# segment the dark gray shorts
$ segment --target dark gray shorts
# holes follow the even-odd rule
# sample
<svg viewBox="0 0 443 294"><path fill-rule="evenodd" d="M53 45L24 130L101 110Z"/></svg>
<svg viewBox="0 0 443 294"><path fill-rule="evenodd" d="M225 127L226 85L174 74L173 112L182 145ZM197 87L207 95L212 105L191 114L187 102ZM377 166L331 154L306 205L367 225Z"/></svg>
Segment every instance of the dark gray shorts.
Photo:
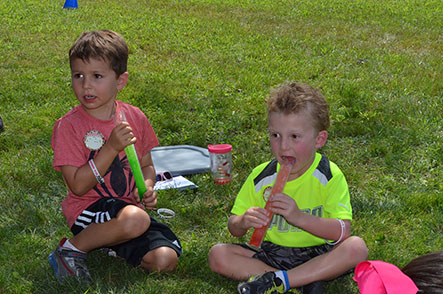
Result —
<svg viewBox="0 0 443 294"><path fill-rule="evenodd" d="M182 248L179 240L169 227L164 224L158 222L153 218L151 217L151 223L147 231L140 236L124 243L117 245L107 247L116 252L117 256L124 258L128 264L135 266L140 265L143 256L150 251L163 246L169 247L175 250L179 257L182 253ZM113 198L102 198L94 203L82 212L71 229L74 235L79 233L91 223L103 223L116 217L119 211L128 205L133 205L122 200Z"/></svg>
<svg viewBox="0 0 443 294"><path fill-rule="evenodd" d="M333 246L326 244L317 246L309 247L288 247L277 245L273 243L269 242L263 242L260 248L253 248L247 244L237 244L244 248L249 249L256 252L253 257L265 263L270 266L280 270L289 270L298 266L306 262L315 257L326 253L332 250Z"/></svg>

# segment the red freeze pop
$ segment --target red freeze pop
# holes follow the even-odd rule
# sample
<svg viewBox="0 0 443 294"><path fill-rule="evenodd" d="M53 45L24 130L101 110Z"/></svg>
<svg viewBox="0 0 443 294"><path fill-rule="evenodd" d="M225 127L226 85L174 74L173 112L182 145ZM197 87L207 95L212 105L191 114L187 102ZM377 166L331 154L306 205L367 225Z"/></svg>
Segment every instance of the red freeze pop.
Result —
<svg viewBox="0 0 443 294"><path fill-rule="evenodd" d="M261 244L268 228L270 222L272 218L272 214L273 214L270 210L270 204L274 195L282 192L285 185L288 179L291 170L294 164L294 158L286 158L286 159L281 166L279 171L277 177L276 181L271 191L271 193L266 203L265 208L270 214L266 225L260 228L255 229L251 238L249 245L254 246L258 248Z"/></svg>

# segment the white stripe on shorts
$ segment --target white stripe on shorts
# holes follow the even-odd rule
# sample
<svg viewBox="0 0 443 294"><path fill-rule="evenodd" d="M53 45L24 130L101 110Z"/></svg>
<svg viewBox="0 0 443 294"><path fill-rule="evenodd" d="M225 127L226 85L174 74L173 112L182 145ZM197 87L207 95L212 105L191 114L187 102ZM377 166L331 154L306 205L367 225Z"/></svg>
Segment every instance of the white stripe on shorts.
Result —
<svg viewBox="0 0 443 294"><path fill-rule="evenodd" d="M85 210L81 213L87 215L88 215L92 217L95 215L95 212L92 212L90 211Z"/></svg>
<svg viewBox="0 0 443 294"><path fill-rule="evenodd" d="M84 224L77 221L76 220L74 224L83 228L86 228L88 226Z"/></svg>
<svg viewBox="0 0 443 294"><path fill-rule="evenodd" d="M92 219L88 217L86 217L82 215L80 215L77 219L77 221L84 221L86 223L91 223L92 221Z"/></svg>
<svg viewBox="0 0 443 294"><path fill-rule="evenodd" d="M111 220L111 216L110 216L109 212L105 211L101 212L94 212L86 210L84 210L77 218L74 223L76 225L83 228L83 229L87 227L92 223L104 223Z"/></svg>
<svg viewBox="0 0 443 294"><path fill-rule="evenodd" d="M100 213L96 213L95 218L95 223L103 223L109 221L111 218L109 212L98 212Z"/></svg>

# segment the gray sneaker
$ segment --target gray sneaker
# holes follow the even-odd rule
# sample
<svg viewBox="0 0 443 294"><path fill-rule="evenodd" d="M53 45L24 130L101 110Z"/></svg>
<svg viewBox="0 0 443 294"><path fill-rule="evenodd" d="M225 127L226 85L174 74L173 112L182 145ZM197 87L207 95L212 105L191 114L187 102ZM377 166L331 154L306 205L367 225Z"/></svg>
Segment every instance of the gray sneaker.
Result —
<svg viewBox="0 0 443 294"><path fill-rule="evenodd" d="M49 256L49 263L54 269L55 276L61 281L66 277L72 276L78 278L78 279L87 283L91 283L92 281L90 274L86 266L86 258L87 254L73 250L61 247L67 238L64 238L53 252Z"/></svg>

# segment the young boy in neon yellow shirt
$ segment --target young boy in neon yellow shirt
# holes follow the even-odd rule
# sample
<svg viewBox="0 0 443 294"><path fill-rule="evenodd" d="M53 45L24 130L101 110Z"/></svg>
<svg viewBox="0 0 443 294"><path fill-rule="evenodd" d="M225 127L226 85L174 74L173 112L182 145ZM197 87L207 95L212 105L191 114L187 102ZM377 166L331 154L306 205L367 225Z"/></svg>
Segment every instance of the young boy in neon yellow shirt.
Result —
<svg viewBox="0 0 443 294"><path fill-rule="evenodd" d="M267 103L270 143L275 159L260 165L252 171L237 196L228 223L228 229L233 236L240 237L245 235L250 229L263 227L267 221L268 212L264 208L282 162L286 157L295 160L283 192L274 196L271 206L273 216L262 245L257 251L248 246L236 244L218 244L212 247L209 254L209 263L211 270L227 277L239 280L250 280L239 284L238 291L242 294L271 293L283 293L292 288L298 288L304 293L323 293L321 281L336 278L354 267L367 258L368 250L363 240L355 236L350 237L352 213L348 188L344 175L335 164L316 151L326 143L330 123L329 106L324 97L307 84L291 83L279 87L272 91Z"/></svg>

